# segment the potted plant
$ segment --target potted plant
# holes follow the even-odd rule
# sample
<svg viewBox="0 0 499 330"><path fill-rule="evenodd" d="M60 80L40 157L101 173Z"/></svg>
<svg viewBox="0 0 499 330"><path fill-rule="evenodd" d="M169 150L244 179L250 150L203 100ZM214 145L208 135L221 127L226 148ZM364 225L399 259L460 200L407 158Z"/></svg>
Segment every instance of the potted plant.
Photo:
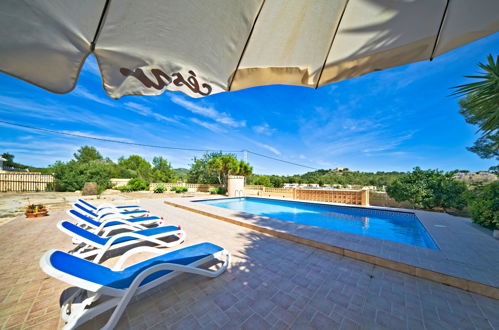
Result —
<svg viewBox="0 0 499 330"><path fill-rule="evenodd" d="M26 207L26 210L25 214L27 218L34 218L44 216L46 216L48 212L47 208L42 204L31 204Z"/></svg>

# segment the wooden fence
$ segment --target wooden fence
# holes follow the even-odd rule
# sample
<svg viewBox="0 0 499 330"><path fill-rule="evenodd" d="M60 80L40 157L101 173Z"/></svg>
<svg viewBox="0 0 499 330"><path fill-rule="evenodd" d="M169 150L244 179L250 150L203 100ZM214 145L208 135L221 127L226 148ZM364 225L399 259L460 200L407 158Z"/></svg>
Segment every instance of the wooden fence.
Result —
<svg viewBox="0 0 499 330"><path fill-rule="evenodd" d="M369 204L369 190L332 190L310 189L280 188L271 188L259 186L245 186L245 195L250 196L275 197L287 198L301 200L319 201L323 202L340 203L346 204L368 206Z"/></svg>
<svg viewBox="0 0 499 330"><path fill-rule="evenodd" d="M0 192L31 192L53 190L54 177L51 175L44 175L35 172L31 173L27 172L5 172L0 174Z"/></svg>

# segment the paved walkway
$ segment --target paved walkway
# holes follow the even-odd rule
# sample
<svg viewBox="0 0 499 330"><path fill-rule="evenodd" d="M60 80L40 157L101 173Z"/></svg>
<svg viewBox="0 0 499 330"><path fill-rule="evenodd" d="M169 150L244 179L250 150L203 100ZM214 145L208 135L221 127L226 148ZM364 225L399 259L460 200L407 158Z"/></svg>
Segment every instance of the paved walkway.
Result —
<svg viewBox="0 0 499 330"><path fill-rule="evenodd" d="M161 200L143 200L142 205L159 215L165 216L169 223L180 224L187 233L187 241L182 246L208 241L218 244L231 251L233 258L232 267L218 278L208 279L190 275L182 275L170 283L160 286L129 305L119 324L120 329L154 328L161 329L239 328L246 329L290 328L343 329L445 329L452 328L499 329L499 301L393 271L288 241L268 236L234 225L164 205ZM61 293L68 286L48 277L38 269L38 260L42 253L51 248L70 249L70 240L56 230L55 224L65 215L59 211L43 219L29 220L20 218L0 227L0 325L1 329L20 328L52 329L60 325L58 301ZM85 324L83 328L94 329L102 326L108 314ZM113 263L111 258L105 263Z"/></svg>
<svg viewBox="0 0 499 330"><path fill-rule="evenodd" d="M452 216L444 213L423 211L410 211L410 215L415 213L440 249L433 249L334 230L326 230L322 228L278 219L278 215L274 218L246 213L205 204L191 202L199 198L168 198L169 203L206 215L210 214L221 217L226 221L266 232L273 232L275 236L304 243L314 247L321 247L326 250L378 265L442 283L497 299L499 299L499 253L499 241L493 238L492 232L472 223L469 219ZM362 208L364 213L371 214L391 212L396 209ZM330 207L329 203L320 203Z"/></svg>

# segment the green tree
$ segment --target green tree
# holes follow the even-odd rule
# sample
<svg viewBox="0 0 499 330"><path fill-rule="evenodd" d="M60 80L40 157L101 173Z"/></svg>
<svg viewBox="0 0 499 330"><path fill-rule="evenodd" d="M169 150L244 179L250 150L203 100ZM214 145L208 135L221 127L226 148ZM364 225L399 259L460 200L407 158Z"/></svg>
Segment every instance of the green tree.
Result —
<svg viewBox="0 0 499 330"><path fill-rule="evenodd" d="M257 185L262 185L266 187L272 187L272 184L269 176L265 175L258 175L252 180L252 184Z"/></svg>
<svg viewBox="0 0 499 330"><path fill-rule="evenodd" d="M211 159L222 155L222 152L215 152L213 153L207 153L203 155L199 158L194 157L193 162L190 167L187 177L188 182L192 183L213 184L218 183L218 179L215 173L209 170L208 163Z"/></svg>
<svg viewBox="0 0 499 330"><path fill-rule="evenodd" d="M8 153L4 153L0 156L5 159L4 164L4 166L11 167L15 167L14 158L15 156L12 154Z"/></svg>
<svg viewBox="0 0 499 330"><path fill-rule="evenodd" d="M240 162L239 160L237 175L245 176L246 177L252 174L253 169L250 164L242 160Z"/></svg>
<svg viewBox="0 0 499 330"><path fill-rule="evenodd" d="M208 170L216 175L218 180L218 184L227 184L227 178L229 174L237 174L239 167L239 163L237 159L234 155L228 154L227 155L223 155L210 159L208 163Z"/></svg>
<svg viewBox="0 0 499 330"><path fill-rule="evenodd" d="M78 149L76 153L73 154L76 161L81 162L102 161L103 159L102 155L98 152L96 148L92 146L83 146Z"/></svg>
<svg viewBox="0 0 499 330"><path fill-rule="evenodd" d="M179 181L183 182L187 182L188 177L189 173L189 169L181 168L176 168L178 169L173 169L175 173L175 178Z"/></svg>
<svg viewBox="0 0 499 330"><path fill-rule="evenodd" d="M121 157L118 160L118 165L119 173L120 177L131 178L140 178L148 181L151 177L151 170L152 172L151 164L145 160L145 159L138 155L132 155L127 158Z"/></svg>
<svg viewBox="0 0 499 330"><path fill-rule="evenodd" d="M460 112L465 118L466 122L478 126L478 131L482 133L481 137L468 150L477 154L482 158L495 158L499 161L499 56L494 60L494 56L490 55L487 58L487 63L479 63L479 67L484 71L479 75L475 76L465 76L469 78L478 79L478 81L461 85L454 87L455 91L452 95L463 95L466 96L459 101L461 107Z"/></svg>
<svg viewBox="0 0 499 330"><path fill-rule="evenodd" d="M172 169L171 165L167 160L160 156L160 157L153 157L152 182L174 182L176 174L174 170Z"/></svg>
<svg viewBox="0 0 499 330"><path fill-rule="evenodd" d="M232 154L224 154L220 152L213 153L206 153L200 158L194 158L188 176L188 181L192 183L211 183L226 184L228 175L230 174L247 176L252 173L252 167L246 162L237 160L236 156Z"/></svg>

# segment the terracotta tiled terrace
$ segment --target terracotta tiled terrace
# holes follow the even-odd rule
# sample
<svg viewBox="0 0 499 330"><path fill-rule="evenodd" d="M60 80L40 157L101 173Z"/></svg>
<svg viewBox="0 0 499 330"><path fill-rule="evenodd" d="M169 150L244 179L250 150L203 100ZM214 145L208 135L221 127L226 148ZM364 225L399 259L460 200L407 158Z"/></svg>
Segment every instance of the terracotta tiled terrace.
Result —
<svg viewBox="0 0 499 330"><path fill-rule="evenodd" d="M232 329L236 328L249 329L385 329L499 329L499 300L490 298L318 249L264 234L236 225L167 205L160 199L142 200L141 205L158 215L165 217L170 224L179 224L187 233L187 239L183 246L209 241L227 248L233 255L231 268L218 278L208 279L193 275L183 275L134 300L127 308L118 326L119 329L169 328L174 329ZM47 250L53 248L68 250L72 247L71 240L56 229L56 222L67 217L63 211L53 211L49 217L31 220L20 217L0 227L0 328L5 329L52 329L63 326L59 316L59 298L67 285L45 275L38 267L39 257ZM103 325L108 316L104 315L85 324L82 328L95 329ZM112 264L114 258L109 258L104 264Z"/></svg>

